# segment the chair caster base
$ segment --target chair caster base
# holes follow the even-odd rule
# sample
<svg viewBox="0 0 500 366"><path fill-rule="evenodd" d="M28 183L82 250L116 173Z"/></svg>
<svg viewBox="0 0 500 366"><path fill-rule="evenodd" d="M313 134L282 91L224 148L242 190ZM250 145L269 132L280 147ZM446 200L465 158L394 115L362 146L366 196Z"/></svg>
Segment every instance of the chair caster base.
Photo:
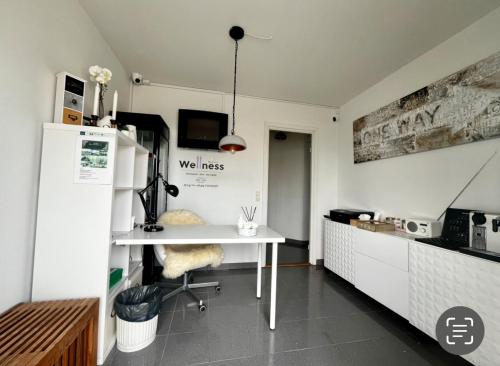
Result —
<svg viewBox="0 0 500 366"><path fill-rule="evenodd" d="M199 311L202 312L206 311L207 307L207 306L203 304L199 304L201 305L198 305Z"/></svg>
<svg viewBox="0 0 500 366"><path fill-rule="evenodd" d="M216 294L220 294L221 290L221 287L220 286L216 286L215 289Z"/></svg>

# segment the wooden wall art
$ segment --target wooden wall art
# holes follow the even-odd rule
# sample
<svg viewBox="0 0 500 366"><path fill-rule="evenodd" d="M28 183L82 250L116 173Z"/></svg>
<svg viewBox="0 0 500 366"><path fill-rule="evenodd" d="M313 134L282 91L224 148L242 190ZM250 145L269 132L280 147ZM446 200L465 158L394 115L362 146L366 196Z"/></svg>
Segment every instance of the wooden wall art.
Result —
<svg viewBox="0 0 500 366"><path fill-rule="evenodd" d="M494 138L500 136L500 52L398 100L353 122L354 163L358 163L394 157Z"/></svg>

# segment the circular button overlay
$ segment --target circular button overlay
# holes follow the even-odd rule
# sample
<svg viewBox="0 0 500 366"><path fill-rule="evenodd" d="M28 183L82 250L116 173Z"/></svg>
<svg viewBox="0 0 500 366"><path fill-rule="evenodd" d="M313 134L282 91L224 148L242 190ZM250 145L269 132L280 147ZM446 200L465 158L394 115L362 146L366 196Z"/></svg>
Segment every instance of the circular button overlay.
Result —
<svg viewBox="0 0 500 366"><path fill-rule="evenodd" d="M478 313L468 307L458 306L446 310L439 318L436 325L436 333L437 339L441 346L449 353L457 355L463 355L471 353L479 347L484 337L485 331L484 323Z"/></svg>

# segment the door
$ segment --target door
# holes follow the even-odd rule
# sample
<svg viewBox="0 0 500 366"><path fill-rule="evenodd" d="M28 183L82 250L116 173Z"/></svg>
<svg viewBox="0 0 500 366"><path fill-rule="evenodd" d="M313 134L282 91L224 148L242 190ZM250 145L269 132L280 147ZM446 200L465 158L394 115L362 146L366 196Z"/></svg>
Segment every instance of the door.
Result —
<svg viewBox="0 0 500 366"><path fill-rule="evenodd" d="M311 134L271 130L269 138L268 189L268 216L267 220L268 226L285 236L286 242L280 246L278 253L278 264L286 265L309 264L310 207L311 185ZM266 263L270 264L271 258L270 247L266 255Z"/></svg>

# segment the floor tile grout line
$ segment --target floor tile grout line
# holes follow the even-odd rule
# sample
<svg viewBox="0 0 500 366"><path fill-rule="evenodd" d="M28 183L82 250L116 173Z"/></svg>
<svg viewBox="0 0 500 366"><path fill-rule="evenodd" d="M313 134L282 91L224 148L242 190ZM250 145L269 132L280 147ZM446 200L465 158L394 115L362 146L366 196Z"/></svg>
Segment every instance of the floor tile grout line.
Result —
<svg viewBox="0 0 500 366"><path fill-rule="evenodd" d="M327 344L316 346L297 349L293 349L271 353L261 353L250 356L221 359L198 363L193 363L182 365L183 366L193 366L204 365L216 363L239 360L243 360L255 358L262 356L271 355L276 355L288 353L299 352L318 349L322 348L335 347L341 345L352 344L372 341L377 339L386 338L384 337L375 337L373 338L369 338L352 341L343 342L337 343Z"/></svg>
<svg viewBox="0 0 500 366"><path fill-rule="evenodd" d="M389 310L385 309L378 310L364 311L355 312L351 312L341 315L321 316L317 316L305 318L282 320L277 325L278 328L280 324L288 324L296 322L320 320L324 320L331 319L331 320L353 316L365 314L382 313L389 313ZM185 334L202 332L204 330L188 331L179 331L171 332L170 326L168 334ZM246 306L252 308L256 306L250 305L234 305L240 307L244 307ZM175 312L188 311L195 311L194 310L187 310L180 310L173 312L175 317ZM261 327L257 324L251 328L257 328L257 331ZM268 328L266 327L261 330L265 330ZM407 333L405 331L401 330L403 333ZM211 310L208 308L207 313ZM171 321L173 321L173 316ZM223 306L218 307L222 308Z"/></svg>
<svg viewBox="0 0 500 366"><path fill-rule="evenodd" d="M259 355L254 355L256 356L242 357L230 358L218 360L203 362L199 363L195 363L183 365L181 366L192 366L205 365L215 363L223 362L240 360L251 359L258 356Z"/></svg>
<svg viewBox="0 0 500 366"><path fill-rule="evenodd" d="M216 362L221 362L239 359L244 359L273 354L278 354L290 352L298 352L307 350L311 350L335 346L340 346L350 344L365 342L373 341L381 339L388 339L393 336L399 339L398 335L381 335L367 338L363 338L349 341L343 341L323 344L315 346L300 348L291 349L282 351L265 353L258 353L252 356L248 357L239 357L235 358L225 359L212 360L207 362L184 365L186 366L197 365L208 364ZM196 331L190 332L176 333L179 334L201 333L204 331Z"/></svg>
<svg viewBox="0 0 500 366"><path fill-rule="evenodd" d="M170 320L169 326L167 332L167 336L170 333L171 327L175 314L175 309L176 309L179 298L179 294L178 296L177 294L176 299L174 306L174 311L172 312L172 316Z"/></svg>
<svg viewBox="0 0 500 366"><path fill-rule="evenodd" d="M355 293L356 294L340 293L336 293L335 295L333 294L325 294L324 297L329 298L335 298L340 297L338 298L349 300L353 298L357 298L361 300L362 300L363 294L359 294ZM287 299L283 300L279 295L277 299L279 301L292 301L306 301L309 299L301 297L294 299ZM258 303L259 304L248 304L252 306L257 305L267 305L270 303L270 299L260 299ZM208 298L209 300L218 298L216 297L218 296L210 296L210 292L208 292ZM213 305L216 307L220 307L229 306L231 305ZM372 311L374 310L370 310L368 311Z"/></svg>
<svg viewBox="0 0 500 366"><path fill-rule="evenodd" d="M170 331L174 316L175 316L175 312L173 312L170 321L166 336L166 340L163 346L162 354L160 358L159 362L162 363L164 357L167 344L169 340L170 335ZM174 311L177 305L178 299L178 297L179 297L177 294L176 299L174 306Z"/></svg>
<svg viewBox="0 0 500 366"><path fill-rule="evenodd" d="M339 342L335 343L324 344L315 346L300 348L287 350L271 353L268 354L278 354L285 353L298 352L308 350L313 350L317 349L330 347L335 346L339 346L348 344L352 344L372 341L374 340L381 339L386 337L388 336L383 336L379 337L376 337L359 339L350 341ZM259 354L255 356L264 355L266 354Z"/></svg>

